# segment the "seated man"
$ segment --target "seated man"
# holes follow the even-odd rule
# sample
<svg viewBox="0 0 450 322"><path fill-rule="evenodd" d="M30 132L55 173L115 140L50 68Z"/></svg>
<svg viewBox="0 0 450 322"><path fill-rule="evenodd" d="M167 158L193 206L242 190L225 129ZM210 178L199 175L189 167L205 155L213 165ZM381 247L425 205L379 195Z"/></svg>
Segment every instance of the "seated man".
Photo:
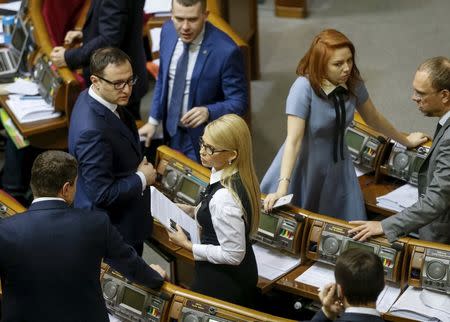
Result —
<svg viewBox="0 0 450 322"><path fill-rule="evenodd" d="M377 255L362 249L353 248L347 250L338 257L335 269L335 274L336 284L330 284L323 288L319 294L319 297L322 303L322 310L317 313L311 321L344 321L379 322L384 321L376 309L376 303L378 296L384 287L384 273L382 264L380 259Z"/></svg>
<svg viewBox="0 0 450 322"><path fill-rule="evenodd" d="M108 258L107 263L131 280L151 288L158 288L162 285L165 273L158 265L148 266L124 240L105 213L71 208L76 188L77 170L77 160L67 153L59 151L47 151L38 156L33 164L31 176L31 188L35 198L28 211L5 219L0 219L0 275L3 289L2 310L2 321L47 321L109 321L100 284L100 266L102 258Z"/></svg>

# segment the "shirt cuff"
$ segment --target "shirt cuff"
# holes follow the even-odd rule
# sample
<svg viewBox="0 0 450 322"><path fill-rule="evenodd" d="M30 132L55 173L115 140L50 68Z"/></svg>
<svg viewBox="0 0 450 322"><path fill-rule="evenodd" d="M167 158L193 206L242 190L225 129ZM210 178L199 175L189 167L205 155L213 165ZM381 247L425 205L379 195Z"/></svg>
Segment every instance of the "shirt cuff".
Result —
<svg viewBox="0 0 450 322"><path fill-rule="evenodd" d="M206 250L208 246L209 245L197 244L193 244L192 246L192 250L194 258L194 260L207 260Z"/></svg>
<svg viewBox="0 0 450 322"><path fill-rule="evenodd" d="M152 117L149 117L148 122L153 125L158 126L160 122L160 121L157 120Z"/></svg>
<svg viewBox="0 0 450 322"><path fill-rule="evenodd" d="M142 185L142 191L144 191L147 185L147 182L145 176L142 171L137 171L136 173L139 177L141 179Z"/></svg>

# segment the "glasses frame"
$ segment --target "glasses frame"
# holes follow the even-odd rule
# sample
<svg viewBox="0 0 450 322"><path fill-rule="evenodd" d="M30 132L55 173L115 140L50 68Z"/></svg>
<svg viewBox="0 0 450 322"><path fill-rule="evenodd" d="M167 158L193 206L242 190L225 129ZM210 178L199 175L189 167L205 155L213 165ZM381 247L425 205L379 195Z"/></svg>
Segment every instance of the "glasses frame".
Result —
<svg viewBox="0 0 450 322"><path fill-rule="evenodd" d="M230 150L219 150L210 145L206 144L201 137L199 140L200 150L205 149L203 150L207 153L206 154L211 156L218 152L225 152Z"/></svg>
<svg viewBox="0 0 450 322"><path fill-rule="evenodd" d="M116 81L114 82L106 79L98 75L95 74L93 75L113 86L115 90L123 90L125 87L127 85L131 87L135 85L136 84L138 80L138 76L137 75L133 75L132 77L125 81L123 80Z"/></svg>

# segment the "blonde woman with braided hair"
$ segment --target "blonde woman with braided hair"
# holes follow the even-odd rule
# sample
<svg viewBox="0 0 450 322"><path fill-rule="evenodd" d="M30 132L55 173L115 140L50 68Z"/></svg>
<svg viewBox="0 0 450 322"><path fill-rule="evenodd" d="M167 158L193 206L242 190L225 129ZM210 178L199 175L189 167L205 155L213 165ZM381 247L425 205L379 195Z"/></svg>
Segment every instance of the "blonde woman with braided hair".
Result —
<svg viewBox="0 0 450 322"><path fill-rule="evenodd" d="M212 168L210 182L200 203L196 208L183 205L182 209L195 216L200 227L201 244L192 244L180 228L175 232L168 232L171 241L193 252L195 263L195 276L191 290L210 296L245 306L253 306L258 276L256 262L250 241L250 236L256 232L259 223L260 203L260 194L259 185L255 172L252 157L252 147L250 131L242 118L233 114L227 114L208 124L200 141L200 153L201 161L204 166Z"/></svg>

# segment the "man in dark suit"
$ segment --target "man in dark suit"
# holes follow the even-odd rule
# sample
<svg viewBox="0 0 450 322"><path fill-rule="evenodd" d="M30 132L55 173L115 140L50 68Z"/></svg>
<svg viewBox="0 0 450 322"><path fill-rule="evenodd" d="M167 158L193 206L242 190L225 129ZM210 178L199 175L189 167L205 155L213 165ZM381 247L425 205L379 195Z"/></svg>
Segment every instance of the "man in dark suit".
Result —
<svg viewBox="0 0 450 322"><path fill-rule="evenodd" d="M154 134L159 123L163 124L164 139L171 147L180 151L192 159L199 161L199 138L203 133L204 127L207 122L214 120L225 114L232 113L242 115L246 112L248 104L248 92L242 55L238 46L226 34L207 22L206 0L172 0L172 19L164 24L161 33L159 74L155 88L149 121L146 125L139 129L139 133L146 137L146 146L150 146L150 139L162 137Z"/></svg>
<svg viewBox="0 0 450 322"><path fill-rule="evenodd" d="M354 239L364 240L374 235L385 234L390 243L411 232L418 230L420 239L448 244L450 244L450 60L445 57L434 57L421 64L416 72L413 83L414 93L412 98L417 104L421 112L430 117L439 117L439 121L430 150L419 170L418 183L418 202L396 214L381 221L355 221L359 226L353 229L350 233L356 233Z"/></svg>
<svg viewBox="0 0 450 322"><path fill-rule="evenodd" d="M331 321L376 322L380 322L384 321L381 317L380 313L376 310L376 303L378 296L384 288L384 273L383 266L379 257L373 253L363 249L351 248L342 253L338 258L335 268L335 275L336 283L327 285L320 291L319 296L322 303L322 309L315 315L311 321Z"/></svg>
<svg viewBox="0 0 450 322"><path fill-rule="evenodd" d="M118 47L126 53L131 59L134 75L138 76L138 81L133 88L133 92L127 107L136 119L140 119L139 110L140 100L146 93L148 89L148 80L147 76L145 51L143 45L142 31L143 21L143 12L144 0L135 0L131 1L123 0L92 0L90 9L87 14L86 21L82 31L69 31L65 38L65 45L71 45L77 40L82 40L84 44L80 47L66 50L64 47L55 47L51 54L51 59L58 67L67 66L71 69L83 68L83 75L86 82L89 86L90 82L89 60L92 53L97 49L108 46Z"/></svg>
<svg viewBox="0 0 450 322"><path fill-rule="evenodd" d="M31 180L31 187L35 198L28 211L5 219L0 219L0 274L3 291L2 308L2 322L15 321L109 321L100 284L100 266L102 258L108 258L107 262L129 279L151 288L158 288L162 285L165 272L157 265L148 266L137 254L132 247L126 244L120 234L110 222L106 213L70 208L76 190L77 170L77 162L70 154L60 151L47 151L37 157L32 167Z"/></svg>
<svg viewBox="0 0 450 322"><path fill-rule="evenodd" d="M148 186L154 182L157 173L142 155L137 129L132 116L123 108L128 102L135 80L129 57L118 48L108 47L97 50L92 56L90 65L92 85L79 95L72 113L69 131L69 151L77 160L79 164L79 176L75 201L75 207L94 210L100 209L106 211L110 217L111 221L117 228L127 242L135 248L138 253L142 255L143 241L150 236L152 228L152 218L150 214L150 195Z"/></svg>

